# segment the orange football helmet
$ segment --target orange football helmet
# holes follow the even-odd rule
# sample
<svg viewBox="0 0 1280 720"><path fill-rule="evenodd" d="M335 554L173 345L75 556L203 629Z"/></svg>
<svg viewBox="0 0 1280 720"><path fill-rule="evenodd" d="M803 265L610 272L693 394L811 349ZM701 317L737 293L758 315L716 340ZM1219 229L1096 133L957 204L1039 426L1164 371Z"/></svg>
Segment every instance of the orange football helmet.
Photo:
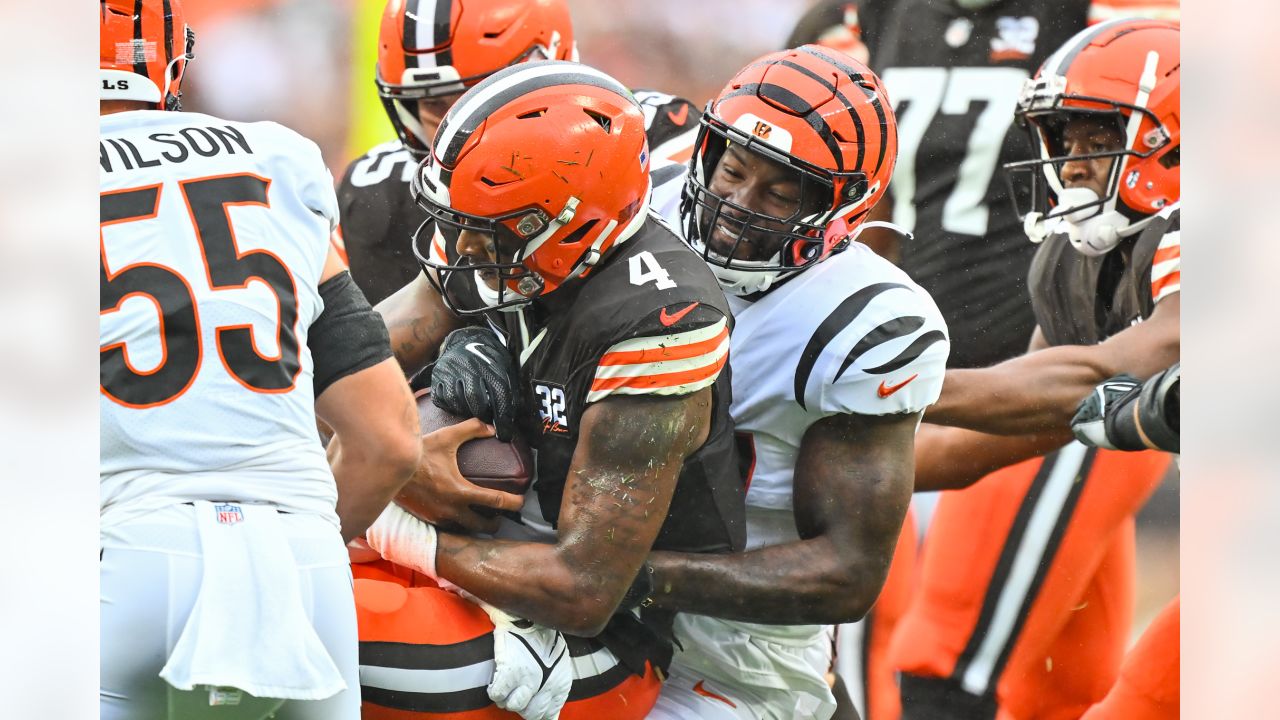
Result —
<svg viewBox="0 0 1280 720"><path fill-rule="evenodd" d="M847 246L868 213L883 196L893 172L897 151L896 121L882 82L866 65L832 48L807 45L761 57L736 74L705 110L682 197L681 212L687 242L707 260L727 292L743 295L764 291L780 278L818 263ZM799 210L787 218L770 217L736 203L711 191L711 178L730 143L795 170L801 181ZM781 234L784 240L775 256L765 260L733 259L746 235ZM717 225L736 235L731 251L721 253L711 249L706 237ZM768 224L784 223L791 229L780 233Z"/></svg>
<svg viewBox="0 0 1280 720"><path fill-rule="evenodd" d="M464 94L443 119L428 157L422 162L410 185L414 199L442 229L478 231L494 238L499 257L492 263L473 263L466 257L450 265L443 247L425 236L428 223L414 236L414 251L427 274L455 313L470 314L519 306L551 293L573 279L587 274L611 248L632 236L644 223L651 191L647 142L642 111L628 89L610 76L582 64L560 61L539 61L512 66L492 75ZM474 273L482 307L460 308L449 289L450 281L464 271ZM490 289L483 277L497 279L497 289Z"/></svg>
<svg viewBox="0 0 1280 720"><path fill-rule="evenodd" d="M1047 59L1035 77L1027 81L1016 112L1020 122L1028 131L1040 158L1005 164L1015 205L1029 237L1036 243L1056 233L1065 233L1077 249L1089 255L1101 255L1143 227L1157 211L1180 199L1180 76L1179 25L1175 22L1141 19L1120 19L1099 24L1080 32ZM1126 143L1115 151L1068 156L1062 137L1068 121L1081 115L1113 121ZM1065 162L1114 157L1104 196L1084 188L1064 188L1060 175Z"/></svg>
<svg viewBox="0 0 1280 720"><path fill-rule="evenodd" d="M159 109L178 110L180 106L180 86L188 61L193 57L194 33L186 24L179 0L100 0L100 100L133 100L156 104Z"/></svg>
<svg viewBox="0 0 1280 720"><path fill-rule="evenodd" d="M426 137L417 112L419 101L459 94L501 68L528 60L552 59L576 60L570 14L565 0L458 0L389 0L381 20L376 81L385 109L403 144L420 159L430 150L431 138Z"/></svg>

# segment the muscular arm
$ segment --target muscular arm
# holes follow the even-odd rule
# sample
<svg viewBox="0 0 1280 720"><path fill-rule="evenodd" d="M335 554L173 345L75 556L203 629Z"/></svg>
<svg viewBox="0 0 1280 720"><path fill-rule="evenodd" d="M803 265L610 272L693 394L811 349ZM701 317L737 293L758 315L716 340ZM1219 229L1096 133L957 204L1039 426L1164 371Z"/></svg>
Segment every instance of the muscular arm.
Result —
<svg viewBox="0 0 1280 720"><path fill-rule="evenodd" d="M804 436L795 468L794 509L800 541L733 555L709 555L657 552L649 559L654 571L654 604L661 607L729 619L769 623L842 623L861 618L875 601L884 582L912 491L913 462L912 445L918 414L880 416L842 415L826 418L811 426Z"/></svg>
<svg viewBox="0 0 1280 720"><path fill-rule="evenodd" d="M462 326L462 321L446 308L440 295L423 273L419 273L411 282L378 304L375 308L382 316L390 333L391 346L396 358L406 375L414 374L434 358L442 341L449 332Z"/></svg>
<svg viewBox="0 0 1280 720"><path fill-rule="evenodd" d="M419 459L419 424L411 393L403 375L390 358L342 378L328 387L316 398L315 409L318 421L337 435L329 447L329 457L338 492L337 507L344 541L349 541L363 532L410 477ZM331 246L321 277L323 283L344 271L346 267Z"/></svg>
<svg viewBox="0 0 1280 720"><path fill-rule="evenodd" d="M1071 439L1069 424L1078 403L1099 383L1124 371L1144 380L1178 360L1180 347L1179 294L1174 294L1161 301L1147 320L1123 330L1100 344L1091 346L1058 346L1032 352L985 369L948 371L939 401L926 411L927 422L963 427L996 434L1056 433L1064 444Z"/></svg>
<svg viewBox="0 0 1280 720"><path fill-rule="evenodd" d="M916 436L915 451L915 492L962 489L968 487L992 472L1025 460L1042 455L1062 447L1070 438L1070 433L1050 432L1039 434L1012 436L991 435L962 428L940 426L924 423Z"/></svg>
<svg viewBox="0 0 1280 720"><path fill-rule="evenodd" d="M604 627L639 570L664 521L684 459L704 442L710 427L712 399L710 388L679 398L615 396L593 404L583 413L579 440L566 482L556 544L491 540L440 533L436 567L440 575L497 607L555 629L583 636L594 636Z"/></svg>

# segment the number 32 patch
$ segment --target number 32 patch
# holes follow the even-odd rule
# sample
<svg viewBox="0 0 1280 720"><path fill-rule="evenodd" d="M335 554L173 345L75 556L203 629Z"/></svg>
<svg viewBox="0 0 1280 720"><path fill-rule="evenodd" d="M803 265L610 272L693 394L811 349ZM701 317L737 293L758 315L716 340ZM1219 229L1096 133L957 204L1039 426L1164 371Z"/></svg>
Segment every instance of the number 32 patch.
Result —
<svg viewBox="0 0 1280 720"><path fill-rule="evenodd" d="M539 410L542 424L542 434L569 434L568 422L565 414L566 398L563 387L558 385L549 383L535 382L534 389L541 403Z"/></svg>

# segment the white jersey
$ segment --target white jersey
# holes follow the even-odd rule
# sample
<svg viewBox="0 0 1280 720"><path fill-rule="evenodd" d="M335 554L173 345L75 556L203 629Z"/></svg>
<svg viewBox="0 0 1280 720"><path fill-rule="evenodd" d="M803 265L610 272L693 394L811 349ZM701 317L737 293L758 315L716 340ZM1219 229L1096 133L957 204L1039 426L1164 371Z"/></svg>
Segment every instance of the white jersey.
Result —
<svg viewBox="0 0 1280 720"><path fill-rule="evenodd" d="M940 396L950 344L944 319L930 295L898 268L856 241L848 249L779 284L755 302L729 295L735 322L730 351L733 397L730 412L743 449L748 450L747 550L799 540L793 513L793 476L802 438L809 427L820 419L839 414L879 415L920 412ZM688 641L676 661L700 675L728 684L742 682L754 687L771 687L819 696L827 692L824 676L830 658L829 627L813 625L769 625L682 614L676 618L676 635ZM682 229L678 214L680 177L655 188L651 210L664 215L669 225ZM826 656L803 663L790 656L788 647L823 646ZM748 647L763 653L754 663L744 663Z"/></svg>
<svg viewBox="0 0 1280 720"><path fill-rule="evenodd" d="M338 213L332 181L315 144L275 122L239 123L188 112L136 111L103 116L100 123L101 293L100 339L101 503L104 526L162 506L202 499L274 504L284 511L316 513L337 525L335 484L316 430L308 329L323 310L318 287Z"/></svg>
<svg viewBox="0 0 1280 720"><path fill-rule="evenodd" d="M730 357L733 376L733 399L731 411L736 431L753 452L748 491L748 549L798 540L792 512L793 473L804 432L819 419L838 414L879 415L920 412L937 400L941 391L949 345L945 321L930 296L901 270L856 241L846 250L791 279L753 303L732 295L729 299L735 320Z"/></svg>

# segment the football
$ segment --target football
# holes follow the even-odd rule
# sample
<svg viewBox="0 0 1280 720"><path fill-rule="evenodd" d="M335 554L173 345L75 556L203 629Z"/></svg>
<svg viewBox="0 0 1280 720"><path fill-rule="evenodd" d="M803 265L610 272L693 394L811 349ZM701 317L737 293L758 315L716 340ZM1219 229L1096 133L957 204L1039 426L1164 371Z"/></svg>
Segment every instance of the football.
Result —
<svg viewBox="0 0 1280 720"><path fill-rule="evenodd" d="M459 446L457 462L460 474L476 485L522 495L528 488L533 472L532 454L526 442L517 435L510 443L501 441L494 437L473 439ZM415 392L421 434L425 435L441 428L457 424L467 419L442 410L432 402L429 387ZM429 500L421 487L412 480L397 495L397 502L410 511L427 504Z"/></svg>

